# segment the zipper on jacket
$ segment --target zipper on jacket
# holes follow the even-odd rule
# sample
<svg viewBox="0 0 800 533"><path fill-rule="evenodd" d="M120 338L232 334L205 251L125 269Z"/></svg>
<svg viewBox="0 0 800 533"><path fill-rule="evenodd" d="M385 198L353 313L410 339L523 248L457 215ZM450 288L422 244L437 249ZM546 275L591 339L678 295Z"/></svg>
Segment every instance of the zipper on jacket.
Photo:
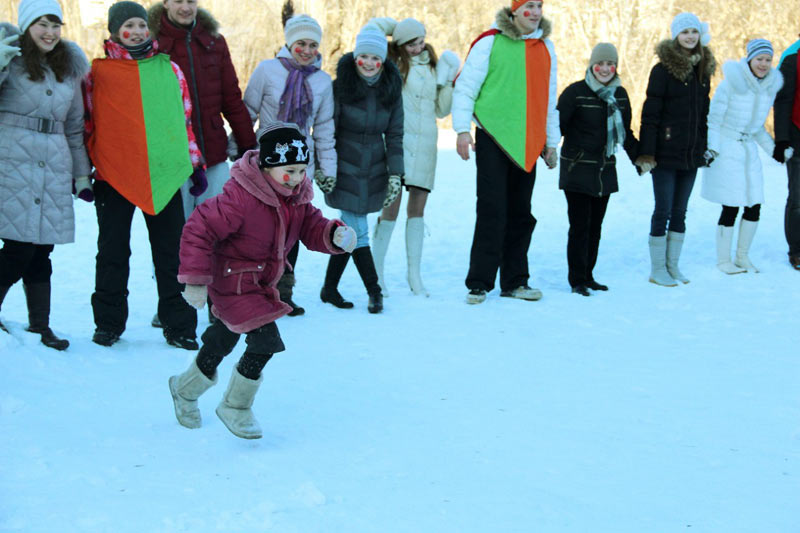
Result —
<svg viewBox="0 0 800 533"><path fill-rule="evenodd" d="M194 93L193 104L197 117L196 124L193 124L193 127L201 153L204 159L206 156L201 111L199 104L199 93L196 79L193 56L191 46L192 39L191 30L188 29L186 39L187 53L189 61L191 82ZM196 20L192 28L192 29L196 26Z"/></svg>

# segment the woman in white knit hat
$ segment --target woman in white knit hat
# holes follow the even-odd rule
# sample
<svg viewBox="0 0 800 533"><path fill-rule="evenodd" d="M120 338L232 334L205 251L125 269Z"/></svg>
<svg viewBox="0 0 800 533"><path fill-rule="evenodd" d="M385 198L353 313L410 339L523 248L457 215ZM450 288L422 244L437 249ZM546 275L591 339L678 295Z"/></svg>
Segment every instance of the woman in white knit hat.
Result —
<svg viewBox="0 0 800 533"><path fill-rule="evenodd" d="M658 285L673 287L690 281L682 273L678 266L686 230L685 220L688 203L699 167L707 165L714 157L707 150L707 117L710 99L710 80L716 68L716 61L708 45L711 38L708 26L691 13L681 13L675 17L671 25L672 38L657 44L656 51L659 61L651 71L641 118L639 158L635 162L642 172L652 172L655 206L651 221L649 243L651 262L650 282Z"/></svg>
<svg viewBox="0 0 800 533"><path fill-rule="evenodd" d="M338 161L335 188L325 195L325 202L330 206L341 210L341 219L356 231L357 243L352 254L331 256L320 296L322 301L343 309L353 308L355 304L344 299L338 290L338 284L351 255L369 296L368 310L371 314L383 311L383 297L371 251L367 216L391 205L399 195L404 172L402 78L397 68L392 61L387 60L387 41L383 32L372 26L366 26L357 34L354 52L343 55L337 66L337 76L334 84L336 147Z"/></svg>
<svg viewBox="0 0 800 533"><path fill-rule="evenodd" d="M28 331L39 334L44 345L62 351L70 345L68 341L57 337L49 327L52 267L50 257L55 244L74 242L73 182L84 200L91 201L92 193L88 177L91 169L84 144L83 129L84 106L81 91L81 82L88 69L87 59L77 45L60 38L64 15L56 0L21 0L18 10L18 28L8 23L0 23L0 237L3 243L0 253L0 306L11 286L22 279L27 302L29 321Z"/></svg>
<svg viewBox="0 0 800 533"><path fill-rule="evenodd" d="M277 121L296 123L306 135L311 154L307 171L309 177L317 175L317 184L324 193L333 189L337 168L334 134L332 81L330 75L321 70L322 60L319 49L323 33L317 21L306 14L295 15L290 1L286 1L283 12L285 44L274 58L262 61L256 68L249 81L243 98L254 122L268 124ZM299 247L295 245L287 256L292 268L285 272L278 285L282 301L290 305L293 309L289 316L303 315L305 309L293 302L294 273Z"/></svg>
<svg viewBox="0 0 800 533"><path fill-rule="evenodd" d="M776 144L765 128L765 123L776 96L783 84L783 77L778 69L772 68L773 48L770 42L764 39L754 39L747 44L747 56L738 61L727 61L723 67L724 78L717 88L711 103L708 118L708 147L716 159L703 173L702 197L723 206L716 232L717 267L726 274L758 271L749 258L748 252L758 225L761 205L764 200L762 167L757 146L772 156ZM740 207L745 208L740 224L735 259L731 261L731 248L736 218Z"/></svg>
<svg viewBox="0 0 800 533"><path fill-rule="evenodd" d="M424 210L428 195L433 189L436 164L438 130L435 119L446 117L450 112L454 80L460 65L458 57L452 52L446 50L439 59L432 46L426 42L426 29L422 23L411 17L398 22L391 18L376 18L368 22L393 37L388 46L388 56L397 66L403 78L404 136L403 142L405 171L404 185L410 193L407 204L406 245L408 272L407 277L410 290L417 295L428 295L421 278L420 267L424 236ZM399 212L402 193L393 203L382 211L374 230L373 241L373 252L376 268L384 295L388 295L384 274L384 259Z"/></svg>

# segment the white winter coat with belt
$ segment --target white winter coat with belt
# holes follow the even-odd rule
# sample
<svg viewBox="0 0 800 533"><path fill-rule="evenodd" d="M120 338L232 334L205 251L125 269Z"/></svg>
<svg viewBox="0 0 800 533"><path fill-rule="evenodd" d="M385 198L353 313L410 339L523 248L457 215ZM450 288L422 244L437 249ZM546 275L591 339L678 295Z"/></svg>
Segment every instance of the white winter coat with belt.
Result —
<svg viewBox="0 0 800 533"><path fill-rule="evenodd" d="M316 160L325 176L337 176L337 157L335 149L334 122L333 116L334 112L332 81L330 75L320 70L306 78L313 94L312 112L306 123L305 132L312 156L307 171L309 178L313 176ZM289 72L277 58L293 58L285 45L274 59L264 60L257 66L250 79L244 94L243 100L254 122L257 118L261 127L277 120L281 99ZM318 60L317 67L322 64Z"/></svg>
<svg viewBox="0 0 800 533"><path fill-rule="evenodd" d="M415 186L429 191L433 189L436 164L438 131L436 118L445 118L450 112L453 89L452 82L441 86L437 86L437 72L430 67L430 59L427 50L411 58L408 76L403 87L404 129L403 146L404 150L405 182L406 186ZM440 62L436 68L449 69L449 66Z"/></svg>
<svg viewBox="0 0 800 533"><path fill-rule="evenodd" d="M88 63L82 51L73 43L65 41L70 58L69 72L61 83L49 68L44 68L44 80L30 81L22 57L15 57L0 73L0 238L35 244L60 244L73 242L75 229L71 180L75 177L88 175L91 171L83 139L83 103L81 89L82 76L88 71ZM1 24L8 34L19 34L17 28L9 24ZM38 131L52 125L54 133Z"/></svg>
<svg viewBox="0 0 800 533"><path fill-rule="evenodd" d="M702 195L707 200L727 206L750 206L763 203L763 175L757 145L770 155L774 150L774 142L764 125L777 93L784 83L779 70L774 69L761 81L753 75L746 60L730 61L723 66L724 79L717 88L711 101L708 119L708 148L719 154L710 167L704 169Z"/></svg>

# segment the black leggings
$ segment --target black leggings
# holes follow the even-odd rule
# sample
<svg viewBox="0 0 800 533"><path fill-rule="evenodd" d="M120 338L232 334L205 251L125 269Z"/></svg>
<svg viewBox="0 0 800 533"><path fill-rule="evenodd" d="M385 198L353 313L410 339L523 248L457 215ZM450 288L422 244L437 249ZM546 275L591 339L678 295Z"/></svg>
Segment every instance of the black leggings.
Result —
<svg viewBox="0 0 800 533"><path fill-rule="evenodd" d="M249 379L255 380L259 378L261 372L274 353L283 352L285 348L276 325L272 322L247 333L246 338L247 349L239 361L237 367L241 375ZM240 338L240 334L232 332L218 319L208 327L202 336L203 345L198 354L196 360L197 366L209 379L213 379L216 369L224 358L234 349Z"/></svg>
<svg viewBox="0 0 800 533"><path fill-rule="evenodd" d="M730 227L734 226L739 209L738 207L732 206L727 206L723 205L721 214L719 219L718 224L723 226ZM751 207L745 207L742 218L749 221L756 222L760 220L760 204L756 204Z"/></svg>

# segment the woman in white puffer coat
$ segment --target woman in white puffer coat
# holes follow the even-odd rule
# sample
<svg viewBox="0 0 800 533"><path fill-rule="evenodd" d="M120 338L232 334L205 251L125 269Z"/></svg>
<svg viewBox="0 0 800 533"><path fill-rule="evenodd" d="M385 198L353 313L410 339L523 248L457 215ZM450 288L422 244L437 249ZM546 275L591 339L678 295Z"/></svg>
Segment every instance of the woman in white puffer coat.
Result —
<svg viewBox="0 0 800 533"><path fill-rule="evenodd" d="M727 274L758 271L747 256L759 221L760 207L764 200L762 167L758 152L757 145L769 154L773 153L775 144L764 125L777 93L784 83L781 73L772 67L773 49L769 40L755 39L747 44L747 56L739 61L729 61L723 67L724 79L718 87L711 101L708 119L708 148L713 162L704 170L702 196L708 200L723 205L717 228L716 237L718 268ZM731 262L731 247L735 221L740 207L745 207L740 225L736 256Z"/></svg>
<svg viewBox="0 0 800 533"><path fill-rule="evenodd" d="M454 80L460 65L458 57L452 52L446 50L438 59L432 46L425 42L426 31L423 24L411 18L398 22L390 18L375 18L367 24L376 26L387 35L392 35L388 56L398 67L403 77L404 136L403 141L405 173L404 184L409 193L407 208L406 241L409 286L415 295L428 295L421 280L420 267L424 233L424 209L428 195L433 190L437 153L438 132L436 119L446 117L450 112ZM398 217L402 198L402 194L388 207L383 209L374 230L372 251L383 295L388 295L384 275L384 260L394 226Z"/></svg>

